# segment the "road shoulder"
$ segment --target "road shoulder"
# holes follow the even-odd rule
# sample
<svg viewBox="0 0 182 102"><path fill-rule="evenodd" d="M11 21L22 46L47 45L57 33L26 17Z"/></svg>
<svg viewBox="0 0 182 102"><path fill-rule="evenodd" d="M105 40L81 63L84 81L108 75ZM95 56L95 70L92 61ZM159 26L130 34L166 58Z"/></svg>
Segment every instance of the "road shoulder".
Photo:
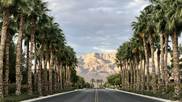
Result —
<svg viewBox="0 0 182 102"><path fill-rule="evenodd" d="M135 93L124 91L116 89L112 89L106 88L108 90L112 90L125 93L139 96L148 98L160 101L167 102L176 102L178 101L173 101L160 98L156 97L149 96Z"/></svg>
<svg viewBox="0 0 182 102"><path fill-rule="evenodd" d="M19 102L30 102L39 100L48 98L56 96L70 93L78 91L84 90L86 89L76 89L73 91L64 92L60 93L46 96L44 96L37 98L27 100L21 101Z"/></svg>

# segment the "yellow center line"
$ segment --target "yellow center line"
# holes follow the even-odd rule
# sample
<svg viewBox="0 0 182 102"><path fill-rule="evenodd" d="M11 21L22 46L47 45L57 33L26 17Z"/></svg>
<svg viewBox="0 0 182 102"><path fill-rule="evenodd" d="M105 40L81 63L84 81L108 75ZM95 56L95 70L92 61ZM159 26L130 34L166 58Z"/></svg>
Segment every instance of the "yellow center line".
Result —
<svg viewBox="0 0 182 102"><path fill-rule="evenodd" d="M98 96L97 89L96 87L95 96L95 102L98 102Z"/></svg>

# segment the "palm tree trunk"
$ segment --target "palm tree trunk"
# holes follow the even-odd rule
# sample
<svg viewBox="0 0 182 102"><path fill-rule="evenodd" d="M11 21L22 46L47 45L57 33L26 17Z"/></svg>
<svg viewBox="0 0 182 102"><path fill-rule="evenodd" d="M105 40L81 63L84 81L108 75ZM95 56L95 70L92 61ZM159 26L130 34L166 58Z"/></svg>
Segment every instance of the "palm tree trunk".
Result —
<svg viewBox="0 0 182 102"><path fill-rule="evenodd" d="M71 80L71 67L69 67L69 79L68 77L69 81L68 82L69 88L70 90Z"/></svg>
<svg viewBox="0 0 182 102"><path fill-rule="evenodd" d="M2 32L1 36L0 51L0 99L4 98L3 97L3 63L4 51L6 38L8 26L9 26L9 21L10 13L9 15L10 11L10 8L4 8L3 19L2 31L0 32Z"/></svg>
<svg viewBox="0 0 182 102"><path fill-rule="evenodd" d="M47 81L47 65L46 67L47 64L45 56L43 59L44 64L43 65L43 73L42 71L43 75L44 79L43 77L43 83L42 84L44 88L43 87L45 93L46 91L45 87L47 84L46 85Z"/></svg>
<svg viewBox="0 0 182 102"><path fill-rule="evenodd" d="M62 84L62 71L63 63L61 61L60 70L60 89L62 90L63 89Z"/></svg>
<svg viewBox="0 0 182 102"><path fill-rule="evenodd" d="M134 72L134 86L133 87L135 87L133 89L136 90L136 70L135 70L136 66L133 60L133 64L134 66L133 66L133 72ZM134 59L133 59L134 60Z"/></svg>
<svg viewBox="0 0 182 102"><path fill-rule="evenodd" d="M130 81L131 85L130 86L130 90L133 90L133 81L132 83L133 79L132 77L134 76L132 76L133 74L133 68L131 67L133 67L132 63L133 65L131 57L129 60L130 66Z"/></svg>
<svg viewBox="0 0 182 102"><path fill-rule="evenodd" d="M51 50L51 58L50 62L49 75L49 91L52 92L52 76L53 62L53 45L52 43Z"/></svg>
<svg viewBox="0 0 182 102"><path fill-rule="evenodd" d="M123 72L122 68L122 64L120 63L121 74L121 78L122 82L121 81L122 85L122 89L123 87L123 78L122 80L123 76L123 74L122 70Z"/></svg>
<svg viewBox="0 0 182 102"><path fill-rule="evenodd" d="M39 67L38 71L39 69L38 74L38 92L41 97L42 93L42 82L41 84L42 80L41 81L42 77L41 72L42 74L41 70L42 72L42 62L44 51L44 47L45 39L43 39L42 42L41 46L41 50L40 59L39 65L38 69Z"/></svg>
<svg viewBox="0 0 182 102"><path fill-rule="evenodd" d="M149 67L147 70L147 84L149 87L147 87L147 92L151 91L150 90L150 85L151 86L150 82L150 78ZM148 58L147 56L149 62L149 52L148 54Z"/></svg>
<svg viewBox="0 0 182 102"><path fill-rule="evenodd" d="M162 84L161 82L162 93L165 94L166 93L165 84L165 77L164 64L164 57L163 44L163 34L164 33L160 32L160 38L161 52L161 63L162 77Z"/></svg>
<svg viewBox="0 0 182 102"><path fill-rule="evenodd" d="M64 85L65 86L63 86L65 91L66 87L66 65L63 67L65 68L64 71L64 82L63 80Z"/></svg>
<svg viewBox="0 0 182 102"><path fill-rule="evenodd" d="M127 62L125 60L125 89L128 89L127 83L128 85L127 80Z"/></svg>
<svg viewBox="0 0 182 102"><path fill-rule="evenodd" d="M149 75L149 60L148 56L149 58L147 50L145 37L143 37L143 41L145 54L146 63L146 67L145 67L147 70L147 84L146 82L147 88L147 92L149 92L150 91L149 86L149 80L150 82Z"/></svg>
<svg viewBox="0 0 182 102"><path fill-rule="evenodd" d="M142 83L141 83L142 85L141 85L141 91L144 91L144 86L145 86L145 65L144 64L146 64L144 63L144 59L142 60L142 67L144 68L142 69L142 77L141 77ZM143 58L143 57L142 57Z"/></svg>
<svg viewBox="0 0 182 102"><path fill-rule="evenodd" d="M45 59L43 55L42 61L42 65L41 69L42 67L41 72L41 84L42 88L41 91L44 90L44 83L45 85L44 80L44 76L45 64Z"/></svg>
<svg viewBox="0 0 182 102"><path fill-rule="evenodd" d="M57 65L55 64L54 77L54 91L56 91L56 86L57 88L56 84L57 86L56 79L57 74L56 76L57 72Z"/></svg>
<svg viewBox="0 0 182 102"><path fill-rule="evenodd" d="M126 69L127 67L126 72L126 76L127 84L127 88L129 91L129 72L128 63L128 59L126 59Z"/></svg>
<svg viewBox="0 0 182 102"><path fill-rule="evenodd" d="M143 91L144 90L143 69L142 69L142 54L141 54L141 50L139 50L139 58L140 58L139 83L141 85L141 89ZM141 72L141 73L140 73ZM140 83L141 83L141 84Z"/></svg>
<svg viewBox="0 0 182 102"><path fill-rule="evenodd" d="M27 90L29 95L32 95L32 69L31 71L32 63L33 49L34 40L35 34L36 22L33 18L32 21L32 23L31 32L32 30L31 35L31 43L30 52L29 61L28 74L27 73L28 81L28 86Z"/></svg>
<svg viewBox="0 0 182 102"><path fill-rule="evenodd" d="M47 92L48 92L48 88L47 77L47 65L49 54L49 50L50 42L48 40L46 50L46 57L45 62L47 63L45 63L44 76L44 91Z"/></svg>
<svg viewBox="0 0 182 102"><path fill-rule="evenodd" d="M27 54L27 58L26 61L27 59L26 63L27 67L26 65L27 69L27 74L28 76L28 71L29 61L29 37L27 35L26 40L26 44L27 48L26 46L27 50L26 48ZM28 84L28 77L27 78L27 86Z"/></svg>
<svg viewBox="0 0 182 102"><path fill-rule="evenodd" d="M37 91L37 61L36 48L36 42L34 42L34 90Z"/></svg>
<svg viewBox="0 0 182 102"><path fill-rule="evenodd" d="M16 62L16 94L15 92L16 96L20 97L21 93L21 69L22 63L21 65L22 61L21 63L22 53L22 41L23 33L23 29L25 22L25 17L26 15L25 14L21 14L21 18L19 30L19 33L17 45L17 49Z"/></svg>
<svg viewBox="0 0 182 102"><path fill-rule="evenodd" d="M178 44L178 37L176 27L174 33L171 37L172 39L173 53L173 57L174 71L174 76L175 74L174 81L174 97L176 97L180 96L181 92L180 87L180 81L179 66L179 59Z"/></svg>
<svg viewBox="0 0 182 102"><path fill-rule="evenodd" d="M145 76L146 64L146 60L144 56L144 78L143 76L144 84L144 88L145 86L146 82L144 81L146 80ZM146 89L144 89L144 90L145 90Z"/></svg>
<svg viewBox="0 0 182 102"><path fill-rule="evenodd" d="M140 88L140 86L139 79L140 81L139 76L139 70L138 66L137 55L135 53L135 63L137 71L137 92Z"/></svg>
<svg viewBox="0 0 182 102"><path fill-rule="evenodd" d="M66 89L68 89L68 67L67 65L66 72Z"/></svg>
<svg viewBox="0 0 182 102"><path fill-rule="evenodd" d="M124 89L126 89L126 64L124 59Z"/></svg>
<svg viewBox="0 0 182 102"><path fill-rule="evenodd" d="M157 56L157 60L158 64L157 62L158 70L158 91L160 89L160 85L161 83L160 78L161 80L160 69L160 47L158 47Z"/></svg>
<svg viewBox="0 0 182 102"><path fill-rule="evenodd" d="M125 80L124 82L125 78L123 77L125 77L124 73L125 67L124 69L125 65L124 67L125 63L124 65L124 60L123 60L122 73L122 82L123 86L122 87L124 90L125 86Z"/></svg>
<svg viewBox="0 0 182 102"><path fill-rule="evenodd" d="M56 81L57 73L57 51L55 54L56 57L54 58L56 58L55 63L54 78L54 91L56 91L57 85L57 81L56 83L57 79Z"/></svg>
<svg viewBox="0 0 182 102"><path fill-rule="evenodd" d="M63 72L64 70L63 75L63 81L62 79L63 83L63 90L65 90L65 68L64 67L66 66L63 66Z"/></svg>
<svg viewBox="0 0 182 102"><path fill-rule="evenodd" d="M168 87L167 89L168 83L168 75L167 68L167 64L168 50L168 41L169 35L165 35L165 66L164 64L165 68L165 78L166 76L165 81L166 82L165 85L166 93L168 91Z"/></svg>
<svg viewBox="0 0 182 102"><path fill-rule="evenodd" d="M7 33L6 46L6 58L5 71L5 76L4 89L5 95L8 95L8 87L9 73L9 52L10 38L10 30L8 27L7 31L8 29Z"/></svg>
<svg viewBox="0 0 182 102"><path fill-rule="evenodd" d="M58 75L57 79L58 77L58 82L57 87L58 85L58 90L60 90L60 63L58 61Z"/></svg>
<svg viewBox="0 0 182 102"><path fill-rule="evenodd" d="M152 81L153 93L156 93L157 92L156 87L156 76L155 67L154 54L154 47L153 40L151 32L149 32L149 37L151 50L152 64Z"/></svg>

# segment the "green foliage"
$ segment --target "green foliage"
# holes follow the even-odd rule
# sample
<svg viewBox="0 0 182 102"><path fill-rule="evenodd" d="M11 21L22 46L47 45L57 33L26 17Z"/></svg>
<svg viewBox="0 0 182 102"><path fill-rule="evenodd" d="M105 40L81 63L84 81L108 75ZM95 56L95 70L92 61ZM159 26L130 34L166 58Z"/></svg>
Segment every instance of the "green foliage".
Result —
<svg viewBox="0 0 182 102"><path fill-rule="evenodd" d="M16 88L17 87L13 87L11 85L8 89L9 94L12 95L10 94L15 94Z"/></svg>
<svg viewBox="0 0 182 102"><path fill-rule="evenodd" d="M91 88L91 83L90 85L87 81L86 84L85 82L83 87L87 88Z"/></svg>
<svg viewBox="0 0 182 102"><path fill-rule="evenodd" d="M115 85L120 85L122 80L121 79L121 74L119 73L120 74L117 73L115 74L114 74L110 76L107 77L106 80L107 78L107 83L112 85L117 84Z"/></svg>
<svg viewBox="0 0 182 102"><path fill-rule="evenodd" d="M167 89L168 87L168 92L174 92L174 85L168 85L168 86Z"/></svg>
<svg viewBox="0 0 182 102"><path fill-rule="evenodd" d="M76 74L76 70L72 68L71 73L71 83L75 84L78 80L78 76Z"/></svg>

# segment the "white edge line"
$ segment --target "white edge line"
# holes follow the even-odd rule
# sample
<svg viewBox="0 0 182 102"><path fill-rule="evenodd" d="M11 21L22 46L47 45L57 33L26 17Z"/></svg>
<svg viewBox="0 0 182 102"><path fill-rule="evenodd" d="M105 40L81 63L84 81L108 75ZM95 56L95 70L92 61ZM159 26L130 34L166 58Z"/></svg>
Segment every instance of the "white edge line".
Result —
<svg viewBox="0 0 182 102"><path fill-rule="evenodd" d="M86 90L84 89L80 89L76 90L76 89L73 91L63 92L61 93L50 95L37 98L27 100L21 101L19 102L30 102L39 100L52 97L55 96L61 95L64 94L71 93L77 91Z"/></svg>
<svg viewBox="0 0 182 102"><path fill-rule="evenodd" d="M152 99L161 101L166 102L175 102L177 101L173 101L160 98L156 97L149 96L135 93L124 91L116 89L110 89L106 88L106 89L111 90L113 90L125 93L136 95L143 97L144 97Z"/></svg>

